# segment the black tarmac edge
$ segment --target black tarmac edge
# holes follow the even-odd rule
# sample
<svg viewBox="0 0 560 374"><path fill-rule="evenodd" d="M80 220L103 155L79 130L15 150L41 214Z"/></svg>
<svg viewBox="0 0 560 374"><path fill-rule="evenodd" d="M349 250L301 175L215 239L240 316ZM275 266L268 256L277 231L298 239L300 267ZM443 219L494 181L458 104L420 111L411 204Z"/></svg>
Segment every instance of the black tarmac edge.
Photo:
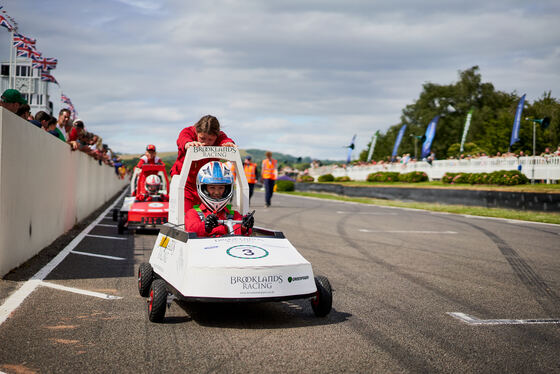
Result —
<svg viewBox="0 0 560 374"><path fill-rule="evenodd" d="M321 192L332 193L349 197L363 197L390 200L396 200L474 206L479 206L491 208L500 208L546 212L560 212L560 194L536 193L484 190L470 190L435 188L377 187L344 186L340 184L322 183L295 183L295 190L305 192Z"/></svg>

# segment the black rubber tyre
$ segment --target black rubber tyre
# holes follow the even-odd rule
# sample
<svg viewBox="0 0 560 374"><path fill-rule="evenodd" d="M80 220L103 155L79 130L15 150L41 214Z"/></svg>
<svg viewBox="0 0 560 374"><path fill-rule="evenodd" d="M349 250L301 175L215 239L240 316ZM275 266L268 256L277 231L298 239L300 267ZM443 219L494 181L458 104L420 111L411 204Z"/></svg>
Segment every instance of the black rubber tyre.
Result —
<svg viewBox="0 0 560 374"><path fill-rule="evenodd" d="M148 297L150 290L151 285L153 281L153 271L152 266L148 263L141 263L138 270L138 288L139 292L142 297Z"/></svg>
<svg viewBox="0 0 560 374"><path fill-rule="evenodd" d="M123 234L124 232L126 219L125 216L121 216L118 220L118 234Z"/></svg>
<svg viewBox="0 0 560 374"><path fill-rule="evenodd" d="M324 317L329 314L332 308L332 289L327 277L323 276L316 276L315 281L317 289L317 292L315 297L311 299L311 304L314 314L318 317Z"/></svg>
<svg viewBox="0 0 560 374"><path fill-rule="evenodd" d="M164 322L163 321L165 314L168 293L166 287L165 281L161 279L156 279L151 283L150 291L148 297L148 316L150 321L158 323Z"/></svg>
<svg viewBox="0 0 560 374"><path fill-rule="evenodd" d="M113 209L113 215L112 217L113 221L116 221L114 222L118 221L118 209Z"/></svg>

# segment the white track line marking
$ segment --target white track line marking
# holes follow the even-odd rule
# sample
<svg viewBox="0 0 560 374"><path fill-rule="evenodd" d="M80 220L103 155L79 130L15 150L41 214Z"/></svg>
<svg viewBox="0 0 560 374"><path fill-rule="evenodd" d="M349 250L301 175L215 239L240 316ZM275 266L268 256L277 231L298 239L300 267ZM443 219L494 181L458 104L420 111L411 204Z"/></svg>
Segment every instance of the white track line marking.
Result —
<svg viewBox="0 0 560 374"><path fill-rule="evenodd" d="M99 224L96 226L109 227L117 227L117 225L115 224Z"/></svg>
<svg viewBox="0 0 560 374"><path fill-rule="evenodd" d="M70 287L64 286L57 284L42 281L39 285L55 289L71 292L84 295L91 296L111 300L122 299L122 297L91 291Z"/></svg>
<svg viewBox="0 0 560 374"><path fill-rule="evenodd" d="M343 214L362 215L378 215L382 216L393 215L397 215L397 213L391 212L392 213L382 212L363 212L343 211L337 211L337 214Z"/></svg>
<svg viewBox="0 0 560 374"><path fill-rule="evenodd" d="M531 324L560 324L560 318L546 319L490 319L482 320L464 313L454 312L447 312L447 314L468 324L473 325L508 325Z"/></svg>
<svg viewBox="0 0 560 374"><path fill-rule="evenodd" d="M116 204L125 194L127 190L125 188L121 195L96 219L79 234L54 258L27 281L16 291L6 299L4 303L0 307L0 325L14 312L25 299L28 296L39 286L42 280L63 261L66 256L80 243L89 231L91 231Z"/></svg>
<svg viewBox="0 0 560 374"><path fill-rule="evenodd" d="M93 257L97 257L115 260L126 260L126 259L121 257L117 257L105 255L96 254L92 253L76 251L71 251L70 253L81 255L89 256Z"/></svg>
<svg viewBox="0 0 560 374"><path fill-rule="evenodd" d="M94 235L92 234L88 234L84 236L90 237L101 238L105 239L122 240L127 240L127 238L123 238L110 236Z"/></svg>
<svg viewBox="0 0 560 374"><path fill-rule="evenodd" d="M363 229L359 229L360 232L375 233L394 233L415 234L457 234L457 232L451 231L425 231L403 230L375 230Z"/></svg>

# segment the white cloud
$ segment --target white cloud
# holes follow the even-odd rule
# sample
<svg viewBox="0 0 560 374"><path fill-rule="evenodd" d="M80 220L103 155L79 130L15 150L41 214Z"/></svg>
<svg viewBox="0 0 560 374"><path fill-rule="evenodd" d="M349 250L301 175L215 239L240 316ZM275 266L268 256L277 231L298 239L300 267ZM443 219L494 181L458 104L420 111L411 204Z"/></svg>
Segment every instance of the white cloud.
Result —
<svg viewBox="0 0 560 374"><path fill-rule="evenodd" d="M20 32L38 38L38 47L46 56L59 58L59 65L53 73L87 125L101 134L115 150L142 153L146 143L156 143L160 150L174 150L176 138L180 130L206 114L216 115L227 133L244 148L264 148L301 156L344 159L344 147L357 133L356 152L364 149L373 132L399 123L402 109L417 98L425 82L448 84L457 80L457 71L480 65L483 81L492 82L497 89L528 94L528 100L535 100L548 90L557 96L560 86L560 27L557 22L560 6L553 0L533 3L522 1L398 1L333 0L275 1L237 0L185 1L102 0L92 3L61 1L37 2L23 0L6 5L5 10L20 23ZM60 90L52 86L52 99L58 111ZM8 44L8 33L0 33L0 45ZM2 48L0 55L7 60L8 48Z"/></svg>

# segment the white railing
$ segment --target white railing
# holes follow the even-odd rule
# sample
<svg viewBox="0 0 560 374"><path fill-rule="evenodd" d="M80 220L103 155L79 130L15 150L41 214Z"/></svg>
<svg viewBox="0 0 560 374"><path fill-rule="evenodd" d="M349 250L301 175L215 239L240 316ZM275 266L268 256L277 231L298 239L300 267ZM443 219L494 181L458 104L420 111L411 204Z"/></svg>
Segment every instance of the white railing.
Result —
<svg viewBox="0 0 560 374"><path fill-rule="evenodd" d="M347 176L356 181L364 181L370 173L382 171L387 171L405 173L416 171L421 171L426 173L430 180L439 180L446 172L487 173L500 170L521 170L528 178L549 183L557 183L560 179L560 157L556 156L552 157L537 157L503 158L482 158L466 160L439 160L433 161L431 165L425 161L417 162L410 162L407 164L393 163L370 165L351 165L346 167L335 165L331 165L314 168L309 169L309 174L315 178L322 175L331 173L334 177Z"/></svg>

